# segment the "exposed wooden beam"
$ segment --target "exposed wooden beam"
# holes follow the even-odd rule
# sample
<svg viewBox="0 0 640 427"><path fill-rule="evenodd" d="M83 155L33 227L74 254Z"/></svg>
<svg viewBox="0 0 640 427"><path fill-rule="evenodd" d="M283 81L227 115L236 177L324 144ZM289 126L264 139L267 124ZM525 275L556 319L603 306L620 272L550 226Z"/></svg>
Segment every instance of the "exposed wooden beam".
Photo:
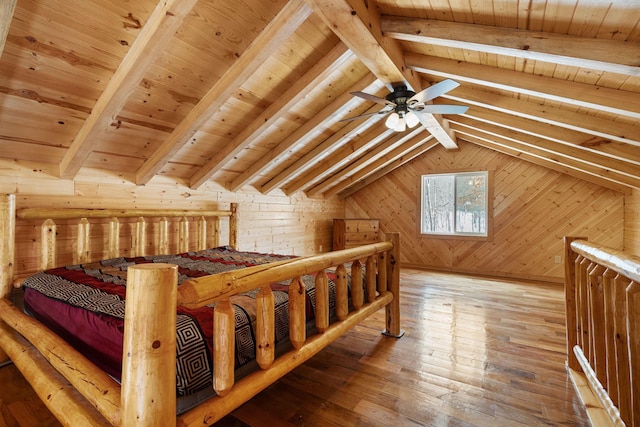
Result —
<svg viewBox="0 0 640 427"><path fill-rule="evenodd" d="M425 143L418 146L387 165L377 170L372 174L341 191L338 195L340 199L345 199L375 181L383 177L389 173L428 151L439 145L439 142L425 140Z"/></svg>
<svg viewBox="0 0 640 427"><path fill-rule="evenodd" d="M370 127L382 118L374 116L367 120L359 121L351 121L327 138L319 145L282 171L258 189L263 193L267 193L279 187L290 179L298 174L322 156L326 155L330 151L335 150L335 146L343 139L352 137L358 133L363 131ZM365 113L372 113L379 110L379 106L375 105L368 109Z"/></svg>
<svg viewBox="0 0 640 427"><path fill-rule="evenodd" d="M564 127L546 123L479 106L473 106L465 115L452 116L452 121L459 121L459 117L466 117L492 125L496 125L567 145L576 147L585 152L591 152L614 160L624 161L640 167L640 150L630 145L598 137ZM445 100L439 102L446 102L450 104L463 104L458 101ZM519 101L525 103L527 101Z"/></svg>
<svg viewBox="0 0 640 427"><path fill-rule="evenodd" d="M383 35L400 40L463 49L527 59L531 59L589 69L610 72L632 76L640 76L640 43L608 39L587 38L563 34L454 22L382 15L382 27Z"/></svg>
<svg viewBox="0 0 640 427"><path fill-rule="evenodd" d="M580 179L626 194L630 194L632 190L629 186L584 170L560 162L556 159L551 160L546 156L534 150L525 149L522 147L516 149L513 142L506 143L493 136L488 137L475 130L462 129L456 126L453 127L457 133L459 138L478 145L495 150L550 169L555 170Z"/></svg>
<svg viewBox="0 0 640 427"><path fill-rule="evenodd" d="M483 65L424 55L410 53L406 55L407 66L420 72L514 92L529 95L591 109L625 116L640 120L640 104L637 93L597 86L589 84L563 80Z"/></svg>
<svg viewBox="0 0 640 427"><path fill-rule="evenodd" d="M17 1L18 0L5 0L0 3L0 59L2 55L12 19Z"/></svg>
<svg viewBox="0 0 640 427"><path fill-rule="evenodd" d="M364 132L345 139L338 141L330 155L320 157L300 174L285 185L283 189L286 195L290 195L300 190L305 190L310 188L316 184L355 160L365 152L372 149L386 140L391 137L397 136L397 133L378 123L371 126ZM381 120L380 116L372 119L376 121Z"/></svg>
<svg viewBox="0 0 640 427"><path fill-rule="evenodd" d="M343 43L339 43L321 60L314 65L307 73L290 86L288 90L269 106L234 138L229 144L203 165L197 173L192 176L190 184L191 188L197 188L217 172L227 165L231 160L252 143L281 117L289 112L313 88L319 85L333 73L341 68L353 55Z"/></svg>
<svg viewBox="0 0 640 427"><path fill-rule="evenodd" d="M585 171L591 170L602 176L608 176L620 183L632 186L640 186L640 167L628 162L612 159L595 152L587 151L573 145L550 140L499 125L493 125L467 117L458 116L451 120L451 125L458 125L457 130L461 127L477 130L485 134L494 136L507 144L511 141L515 142L514 148L525 147L532 149L551 160L557 161L578 167Z"/></svg>
<svg viewBox="0 0 640 427"><path fill-rule="evenodd" d="M417 127L407 132L387 134L387 137L371 147L364 147L353 153L353 157L345 159L346 166L341 167L336 165L329 173L325 174L325 178L321 180L305 191L305 194L309 197L314 197L324 193L326 190L335 185L347 177L354 174L365 167L376 159L382 156L396 148L408 139L411 139L426 131L421 127Z"/></svg>
<svg viewBox="0 0 640 427"><path fill-rule="evenodd" d="M283 140L267 154L263 156L235 179L231 182L230 191L237 191L244 185L248 183L266 169L282 161L292 147L305 142L321 131L320 127L324 128L328 123L329 118L334 117L340 117L342 113L348 111L350 107L350 101L354 101L353 96L349 92L362 90L370 86L377 78L368 72L367 75L339 96L317 113L291 134Z"/></svg>
<svg viewBox="0 0 640 427"><path fill-rule="evenodd" d="M381 17L375 2L371 2L359 0L306 0L316 13L327 25L381 81L391 87L402 83L418 93L422 88L420 79L412 70L406 67L403 53L397 40L382 36ZM441 116L437 115L431 119L430 129L436 138L446 147L455 147L455 138L446 125L446 121Z"/></svg>
<svg viewBox="0 0 640 427"><path fill-rule="evenodd" d="M141 81L150 65L164 51L164 47L174 35L183 20L197 2L197 0L161 0L157 5L95 104L64 156L60 164L60 177L70 179L74 177L101 140L101 136L109 129L111 124L129 98L131 93Z"/></svg>
<svg viewBox="0 0 640 427"><path fill-rule="evenodd" d="M636 147L640 147L640 128L620 121L615 121L595 115L588 115L578 112L523 100L478 90L463 85L451 92L440 97L449 100L454 100L466 105L475 105L485 108L541 122L606 139L620 142ZM466 114L473 114L473 106ZM596 144L598 139L586 143Z"/></svg>
<svg viewBox="0 0 640 427"><path fill-rule="evenodd" d="M242 83L262 65L298 27L310 15L311 10L299 0L290 0L278 14L207 93L202 98L179 124L162 144L145 162L136 174L136 184L146 184L193 136L232 95ZM200 177L207 172L200 169L190 180L190 186L201 181Z"/></svg>
<svg viewBox="0 0 640 427"><path fill-rule="evenodd" d="M366 153L358 162L358 164L346 168L342 179L338 182L333 182L331 186L322 193L323 197L327 198L337 194L351 186L373 174L378 170L385 167L404 155L417 147L425 144L434 137L427 132L420 132L407 139L402 140L401 144L383 153L374 152Z"/></svg>

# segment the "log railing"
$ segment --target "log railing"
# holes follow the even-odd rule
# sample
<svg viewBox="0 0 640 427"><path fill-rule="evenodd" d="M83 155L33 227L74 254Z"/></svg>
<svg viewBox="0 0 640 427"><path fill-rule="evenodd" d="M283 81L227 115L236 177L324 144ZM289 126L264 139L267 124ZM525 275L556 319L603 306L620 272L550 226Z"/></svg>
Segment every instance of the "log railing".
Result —
<svg viewBox="0 0 640 427"><path fill-rule="evenodd" d="M640 257L587 242L586 240L565 237L565 279L568 367L593 425L609 425L633 427L640 427Z"/></svg>

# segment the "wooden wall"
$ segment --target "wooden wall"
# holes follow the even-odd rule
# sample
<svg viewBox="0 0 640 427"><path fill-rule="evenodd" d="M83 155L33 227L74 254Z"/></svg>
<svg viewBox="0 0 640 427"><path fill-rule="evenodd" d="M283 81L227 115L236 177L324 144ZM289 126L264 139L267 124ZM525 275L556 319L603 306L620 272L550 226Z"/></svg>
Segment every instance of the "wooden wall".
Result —
<svg viewBox="0 0 640 427"><path fill-rule="evenodd" d="M384 231L397 230L401 231L401 261L406 265L479 274L560 281L563 276L563 265L557 262L563 253L562 236L587 236L592 241L619 249L623 249L624 211L624 195L527 162L461 141L459 150L449 152L439 146L375 182L347 199L346 217L367 217L380 219L380 228ZM420 176L427 173L452 172L459 170L493 170L493 238L486 241L422 237L418 231Z"/></svg>
<svg viewBox="0 0 640 427"><path fill-rule="evenodd" d="M625 218L624 241L624 250L630 252L640 257L640 190L634 190L631 195L626 196L625 201Z"/></svg>
<svg viewBox="0 0 640 427"><path fill-rule="evenodd" d="M214 184L208 184L195 191L180 183L157 176L147 186L135 186L130 181L98 171L83 170L74 181L56 179L43 171L33 170L14 163L0 163L0 192L17 194L17 207L48 207L139 208L204 209L228 209L231 202L239 202L239 249L251 251L280 253L303 255L331 250L332 219L344 216L344 203L336 198L325 200L306 198L301 192L289 197L279 193L263 195L248 188L245 192L232 193ZM40 248L31 243L40 226L32 223L23 223L16 238L18 252L16 274L35 268ZM222 244L228 243L228 235L224 234Z"/></svg>

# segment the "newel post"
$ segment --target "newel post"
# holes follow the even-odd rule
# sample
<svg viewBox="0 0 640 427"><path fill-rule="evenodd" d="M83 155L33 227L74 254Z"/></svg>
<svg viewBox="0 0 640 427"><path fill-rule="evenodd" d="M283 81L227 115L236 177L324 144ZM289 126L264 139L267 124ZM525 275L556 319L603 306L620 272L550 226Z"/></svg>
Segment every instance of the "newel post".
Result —
<svg viewBox="0 0 640 427"><path fill-rule="evenodd" d="M175 426L176 414L176 337L177 265L157 263L136 265L128 268L123 356L122 395L122 426Z"/></svg>
<svg viewBox="0 0 640 427"><path fill-rule="evenodd" d="M577 331L578 329L577 321L576 298L576 273L575 262L578 255L571 248L571 242L578 240L586 240L586 238L569 237L565 235L564 240L564 255L565 277L564 283L565 289L565 306L566 328L567 350L567 363L568 367L579 372L581 368L573 349L578 343Z"/></svg>
<svg viewBox="0 0 640 427"><path fill-rule="evenodd" d="M386 329L383 334L399 338L405 334L401 329L400 320L400 258L399 243L400 237L399 233L388 233L385 238L393 243L393 248L387 256L387 290L393 294L394 298L386 307Z"/></svg>
<svg viewBox="0 0 640 427"><path fill-rule="evenodd" d="M9 297L12 292L12 287L14 267L15 259L14 261L15 233L15 220L16 214L15 199L15 195L11 194L3 194L0 198L0 298Z"/></svg>

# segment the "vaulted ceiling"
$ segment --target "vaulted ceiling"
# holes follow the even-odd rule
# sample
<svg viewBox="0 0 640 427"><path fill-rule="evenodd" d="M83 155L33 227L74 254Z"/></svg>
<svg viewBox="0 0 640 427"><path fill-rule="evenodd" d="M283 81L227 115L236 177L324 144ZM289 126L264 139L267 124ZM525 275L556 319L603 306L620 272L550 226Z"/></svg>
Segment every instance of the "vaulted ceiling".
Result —
<svg viewBox="0 0 640 427"><path fill-rule="evenodd" d="M83 168L101 170L143 186L161 174L195 189L212 180L233 192L249 185L263 193L304 191L309 197L347 196L419 155L432 155L441 144L449 150L464 149L464 143L478 144L624 193L640 186L640 0L248 0L232 1L186 0L4 0L0 6L0 165L10 162L64 179L73 179ZM401 83L416 92L449 78L461 84L431 101L435 104L469 105L467 113L455 115L424 115L423 124L400 133L386 128L383 114L371 114L357 121L343 119L380 111L384 106L350 94L359 90L382 98Z"/></svg>

